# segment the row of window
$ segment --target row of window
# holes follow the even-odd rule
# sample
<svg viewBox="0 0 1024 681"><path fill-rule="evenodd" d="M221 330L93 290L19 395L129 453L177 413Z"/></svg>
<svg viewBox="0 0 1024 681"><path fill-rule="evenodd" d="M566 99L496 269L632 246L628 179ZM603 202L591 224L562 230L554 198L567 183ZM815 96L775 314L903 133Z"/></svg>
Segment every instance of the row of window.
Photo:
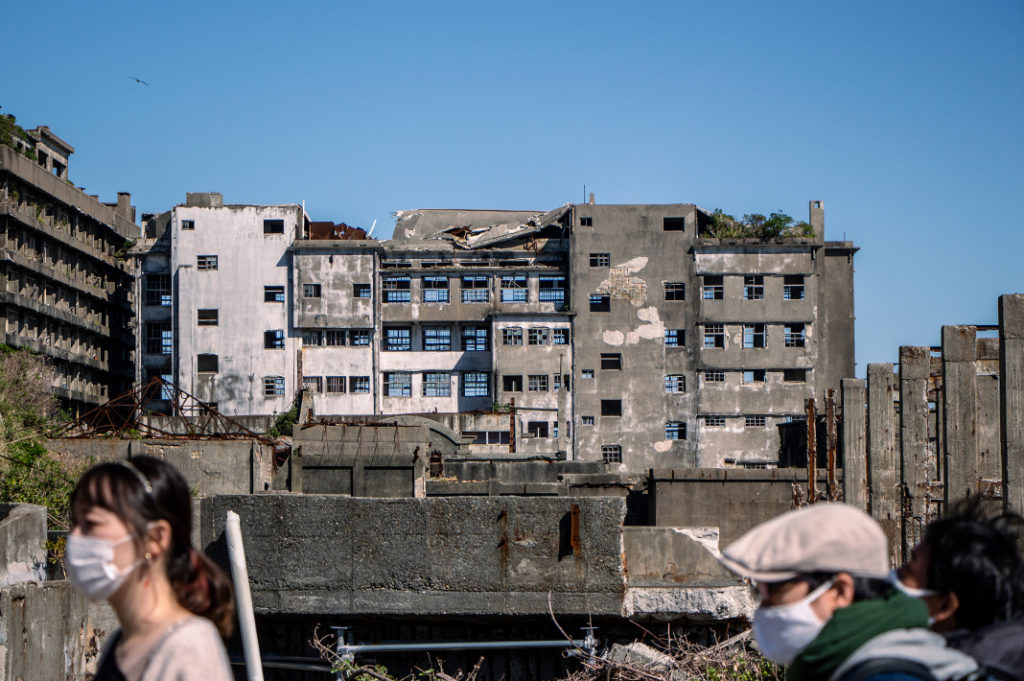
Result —
<svg viewBox="0 0 1024 681"><path fill-rule="evenodd" d="M723 415L704 415L700 417L704 428L724 428L726 425L726 420L734 417L730 417ZM744 428L763 428L767 426L767 417L763 416L748 416L744 416Z"/></svg>
<svg viewBox="0 0 1024 681"><path fill-rule="evenodd" d="M719 275L703 275L702 300L724 300L724 275ZM783 300L803 300L805 293L805 277L801 275L784 275L783 280ZM743 300L764 300L764 275L742 275L744 280L743 293Z"/></svg>
<svg viewBox="0 0 1024 681"><path fill-rule="evenodd" d="M318 393L338 394L345 393L358 394L370 392L370 376L303 376L303 389ZM273 393L276 395L283 394L283 379L280 393ZM265 394L270 395L266 391L267 384L265 378Z"/></svg>
<svg viewBox="0 0 1024 681"><path fill-rule="evenodd" d="M461 303L490 303L490 275L466 275L459 278ZM500 275L500 301L504 303L522 303L529 302L528 278L526 274ZM437 275L421 276L421 303L450 303L449 277ZM382 278L383 303L411 303L411 276L388 276ZM565 303L565 275L538 275L538 302Z"/></svg>
<svg viewBox="0 0 1024 681"><path fill-rule="evenodd" d="M663 231L685 231L686 225L686 217L663 217ZM582 227L593 227L593 217L579 217L579 225Z"/></svg>
<svg viewBox="0 0 1024 681"><path fill-rule="evenodd" d="M767 347L767 325L762 323L743 325L743 348L750 349L759 349ZM725 324L703 324L703 348L708 349L721 349L725 347ZM806 347L806 323L792 323L784 325L784 347Z"/></svg>
<svg viewBox="0 0 1024 681"><path fill-rule="evenodd" d="M265 219L263 222L263 233L266 235L284 234L284 219ZM196 227L196 221L193 219L185 219L181 221L181 229L187 231L194 231Z"/></svg>
<svg viewBox="0 0 1024 681"><path fill-rule="evenodd" d="M664 300L667 302L678 302L685 301L685 282L663 282L664 290ZM611 298L609 294L599 292L590 294L588 298L589 308L590 312L610 312L611 306L610 302Z"/></svg>
<svg viewBox="0 0 1024 681"><path fill-rule="evenodd" d="M328 329L303 330L302 335L303 347L332 347L347 346L361 347L370 345L371 329L353 329L332 328Z"/></svg>
<svg viewBox="0 0 1024 681"><path fill-rule="evenodd" d="M481 371L465 371L459 372L460 380L460 395L467 397L486 397L490 395L490 373ZM412 397L412 372L384 372L383 377L383 395L391 397ZM423 382L423 395L430 397L447 397L451 395L451 377L453 372L422 372Z"/></svg>
<svg viewBox="0 0 1024 681"><path fill-rule="evenodd" d="M569 341L569 328L527 327L526 332L526 340L528 345L567 345ZM524 338L523 327L504 327L502 331L502 344L510 346L522 346Z"/></svg>
<svg viewBox="0 0 1024 681"><path fill-rule="evenodd" d="M742 370L742 383L751 384L766 383L768 374L773 373L766 370ZM802 383L806 382L807 369L785 369L781 371L783 382L790 383ZM726 371L703 371L703 379L705 383L724 383L726 380Z"/></svg>
<svg viewBox="0 0 1024 681"><path fill-rule="evenodd" d="M570 388L570 374L552 374L550 382L547 374L526 375L526 392L546 392L550 390L557 392L564 386L567 392ZM522 392L524 386L523 375L502 375L502 391L507 392Z"/></svg>

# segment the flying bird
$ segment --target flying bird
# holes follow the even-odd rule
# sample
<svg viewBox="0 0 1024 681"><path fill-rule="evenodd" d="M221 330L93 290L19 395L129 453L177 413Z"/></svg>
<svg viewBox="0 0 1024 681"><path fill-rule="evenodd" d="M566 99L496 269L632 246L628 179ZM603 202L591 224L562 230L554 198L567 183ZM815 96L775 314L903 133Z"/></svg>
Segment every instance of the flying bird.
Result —
<svg viewBox="0 0 1024 681"><path fill-rule="evenodd" d="M142 84L148 87L150 85L145 81L143 80L133 76L127 76L130 78L134 80L138 83Z"/></svg>

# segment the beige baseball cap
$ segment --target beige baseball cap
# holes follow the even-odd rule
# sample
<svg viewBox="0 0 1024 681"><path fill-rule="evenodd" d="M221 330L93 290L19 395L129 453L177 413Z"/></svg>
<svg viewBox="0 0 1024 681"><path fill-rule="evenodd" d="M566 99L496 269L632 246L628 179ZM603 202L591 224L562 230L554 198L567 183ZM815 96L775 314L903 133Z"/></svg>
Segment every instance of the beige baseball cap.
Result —
<svg viewBox="0 0 1024 681"><path fill-rule="evenodd" d="M886 537L877 522L866 513L852 506L839 503L818 503L786 513L753 528L725 549L720 560L725 567L742 576L761 582L778 582L792 579L801 574L816 572L836 573L845 572L855 576L885 578L890 570Z"/></svg>

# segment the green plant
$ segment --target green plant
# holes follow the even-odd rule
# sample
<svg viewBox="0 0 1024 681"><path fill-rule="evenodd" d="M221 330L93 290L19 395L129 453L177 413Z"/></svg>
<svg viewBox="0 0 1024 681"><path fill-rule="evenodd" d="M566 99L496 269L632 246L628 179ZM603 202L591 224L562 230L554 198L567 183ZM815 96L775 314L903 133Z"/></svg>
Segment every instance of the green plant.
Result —
<svg viewBox="0 0 1024 681"><path fill-rule="evenodd" d="M123 260L127 258L128 253L136 244L136 239L126 239L121 247L114 252L113 257L118 260Z"/></svg>
<svg viewBox="0 0 1024 681"><path fill-rule="evenodd" d="M275 438L285 435L291 435L293 427L298 418L298 405L297 400L290 409L278 415L275 421L266 434L270 437Z"/></svg>

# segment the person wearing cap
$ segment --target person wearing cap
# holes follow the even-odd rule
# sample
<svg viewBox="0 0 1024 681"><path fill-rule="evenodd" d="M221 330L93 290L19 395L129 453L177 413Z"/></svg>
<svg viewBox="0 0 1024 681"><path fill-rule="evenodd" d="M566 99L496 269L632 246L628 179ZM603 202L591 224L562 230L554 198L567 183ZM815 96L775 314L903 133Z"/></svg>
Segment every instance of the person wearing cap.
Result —
<svg viewBox="0 0 1024 681"><path fill-rule="evenodd" d="M720 560L730 570L755 582L762 598L753 620L753 636L765 658L787 666L786 681L948 681L965 678L979 669L974 659L947 647L942 637L928 630L928 610L924 603L895 589L887 580L890 570L886 537L879 524L864 512L842 503L821 503L791 511L753 528L725 549Z"/></svg>

